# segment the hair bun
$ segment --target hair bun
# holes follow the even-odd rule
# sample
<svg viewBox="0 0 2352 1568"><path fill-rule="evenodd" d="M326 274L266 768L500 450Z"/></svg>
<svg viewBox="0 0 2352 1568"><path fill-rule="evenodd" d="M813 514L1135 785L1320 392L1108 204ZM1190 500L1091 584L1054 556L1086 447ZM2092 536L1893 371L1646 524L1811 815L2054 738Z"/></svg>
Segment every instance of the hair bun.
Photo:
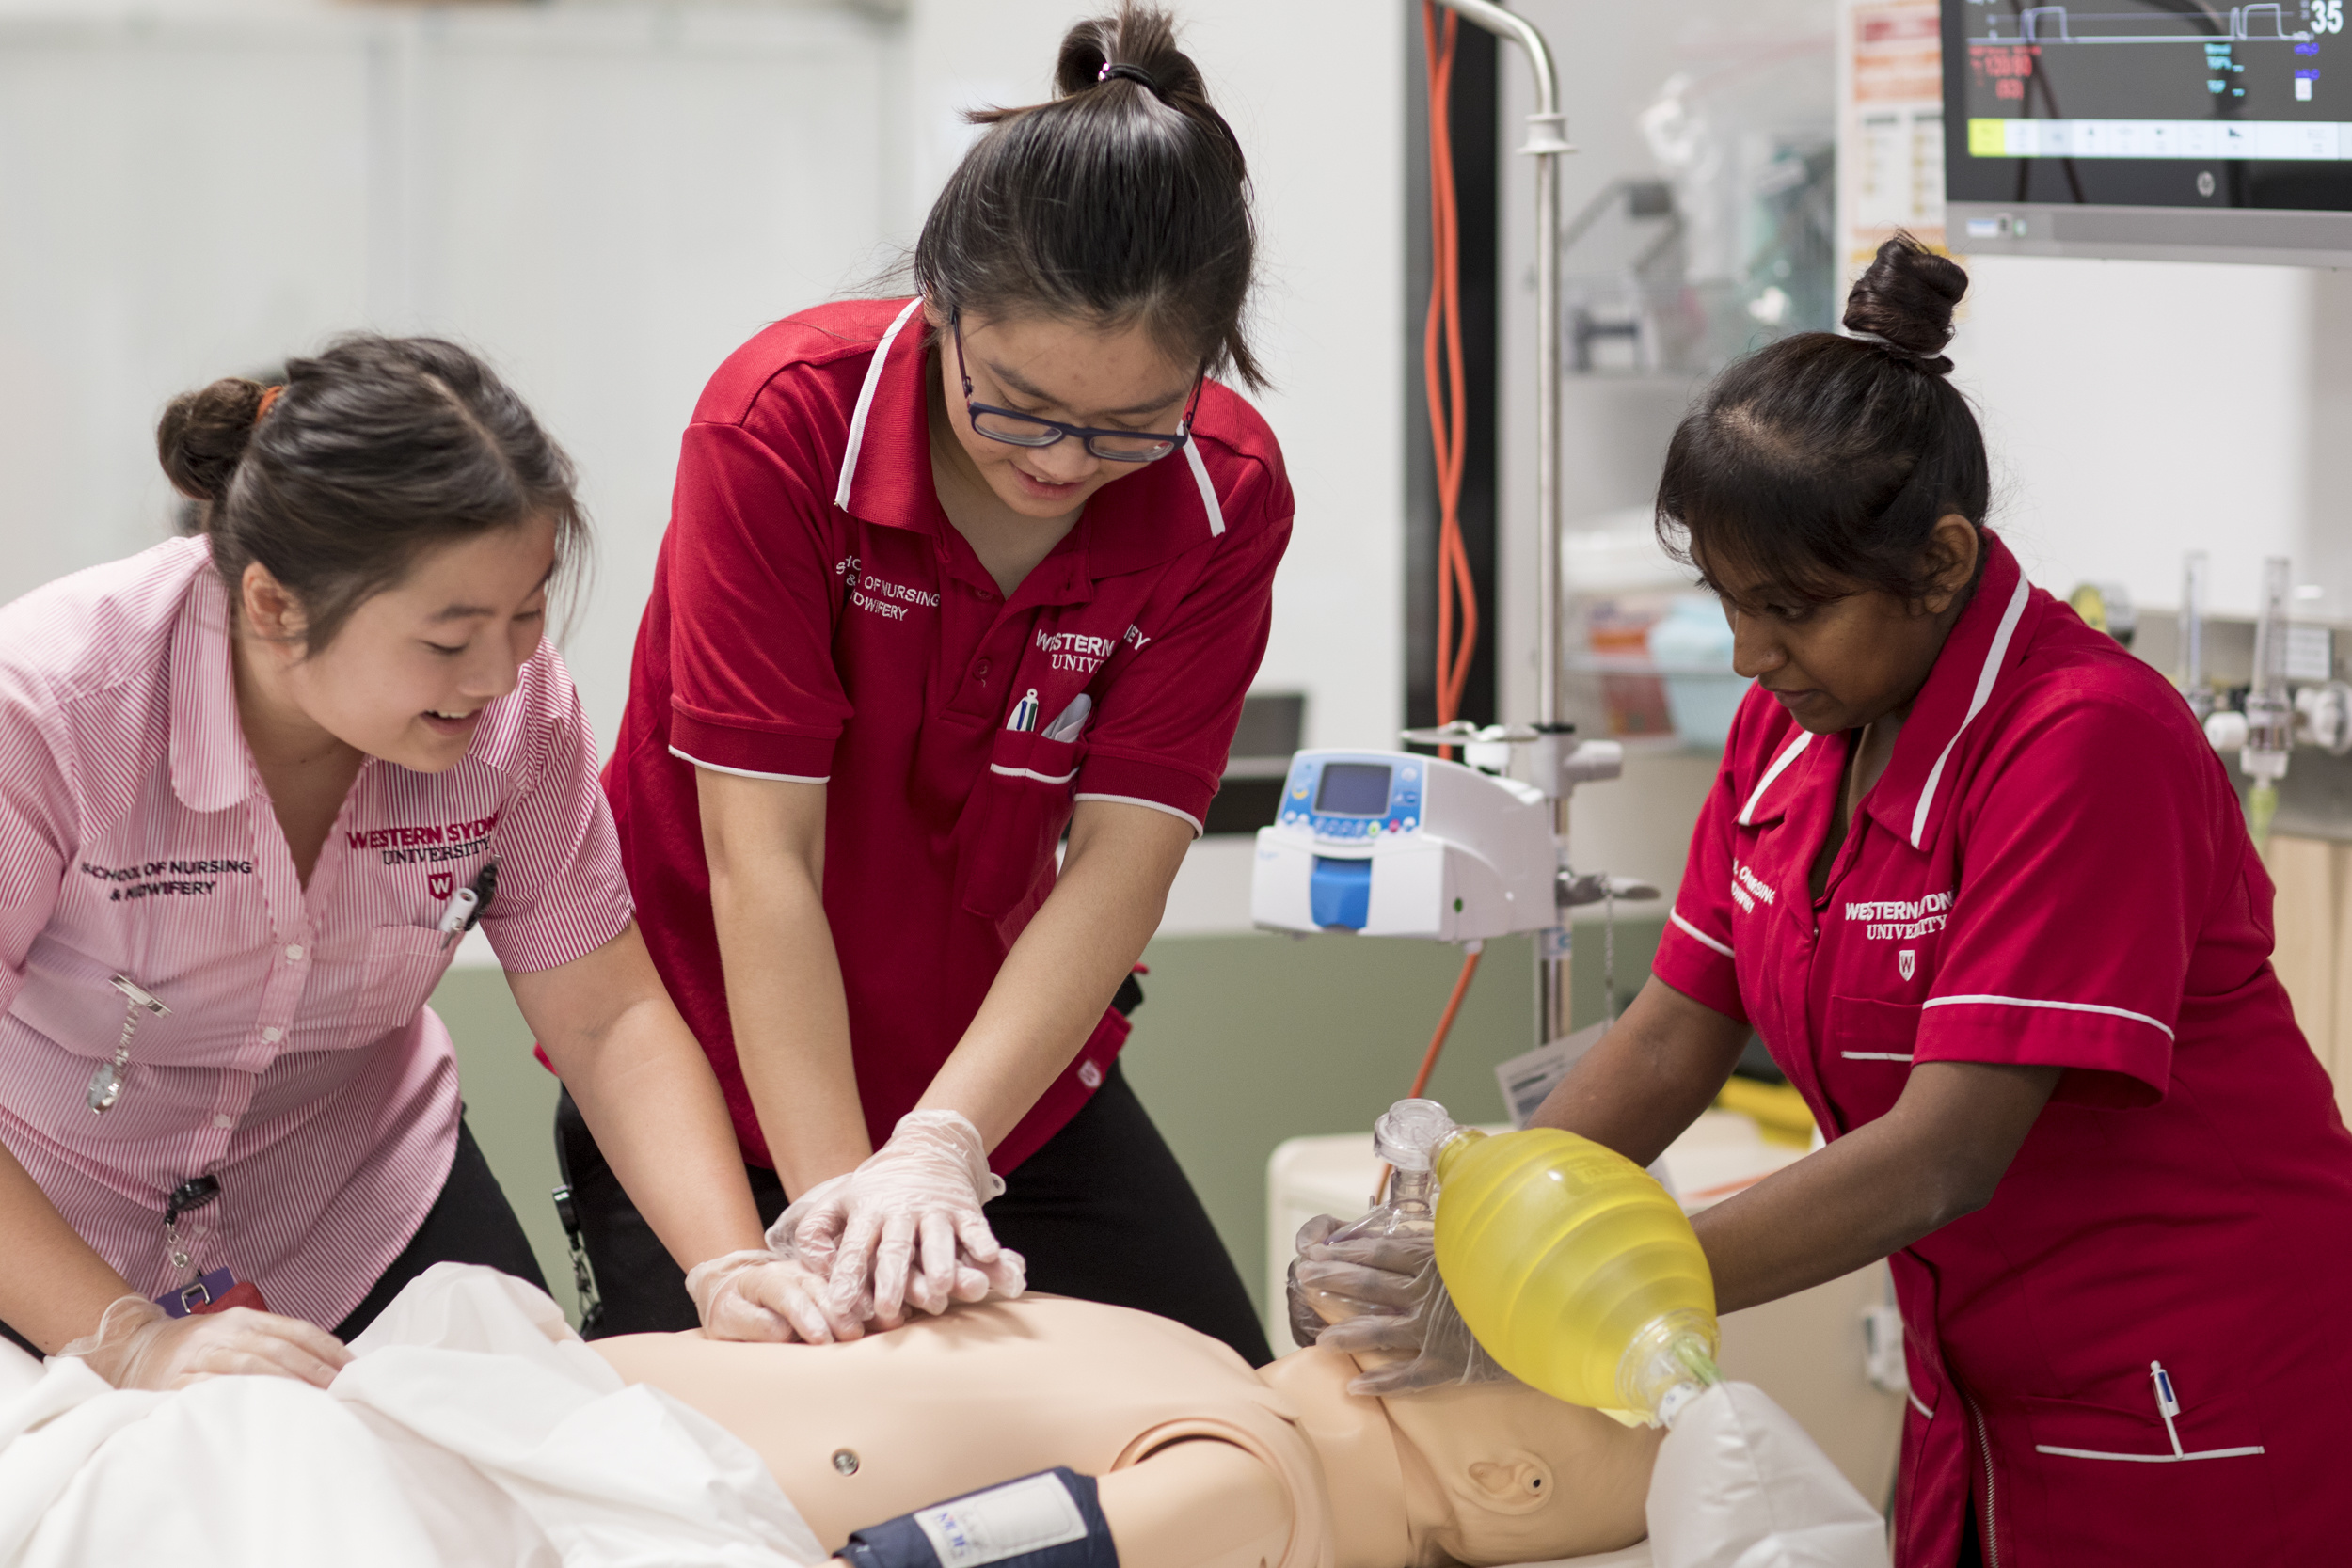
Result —
<svg viewBox="0 0 2352 1568"><path fill-rule="evenodd" d="M261 382L244 378L224 378L175 398L167 407L157 428L158 455L165 472L176 489L184 496L205 502L216 501L226 490L246 451L268 388Z"/></svg>
<svg viewBox="0 0 2352 1568"><path fill-rule="evenodd" d="M1196 64L1177 46L1175 20L1166 10L1127 3L1116 15L1081 21L1067 31L1057 61L1056 83L1057 93L1066 97L1099 86L1104 66L1132 66L1149 76L1152 85L1144 89L1171 100L1180 95L1205 98L1204 85Z"/></svg>
<svg viewBox="0 0 2352 1568"><path fill-rule="evenodd" d="M1849 330L1872 336L1935 374L1948 374L1953 363L1942 352L1953 335L1952 313L1967 289L1967 274L1959 264L1929 249L1908 231L1899 231L1881 245L1873 261L1850 292L1842 322Z"/></svg>

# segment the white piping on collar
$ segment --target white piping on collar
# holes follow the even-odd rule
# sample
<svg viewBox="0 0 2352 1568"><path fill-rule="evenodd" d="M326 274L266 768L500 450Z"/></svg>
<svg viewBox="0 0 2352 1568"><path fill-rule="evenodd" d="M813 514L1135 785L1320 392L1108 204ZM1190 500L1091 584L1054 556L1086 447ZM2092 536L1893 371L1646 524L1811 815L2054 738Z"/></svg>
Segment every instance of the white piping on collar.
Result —
<svg viewBox="0 0 2352 1568"><path fill-rule="evenodd" d="M1807 748L1814 738L1812 731L1800 730L1797 738L1781 752L1769 767L1736 819L1740 826L1752 825L1752 816L1765 792L1790 764Z"/></svg>
<svg viewBox="0 0 2352 1568"><path fill-rule="evenodd" d="M1188 466L1195 479L1206 514L1212 536L1220 536L1225 531L1225 522L1216 489L1199 451L1198 439L1186 440L1184 450Z"/></svg>
<svg viewBox="0 0 2352 1568"><path fill-rule="evenodd" d="M1934 764L1919 796L1909 835L1911 848L1921 849L1925 827L1946 761L1969 723L1987 704L2009 646L2029 597L2030 585L2021 569L2019 579L1981 668L1967 712Z"/></svg>
<svg viewBox="0 0 2352 1568"><path fill-rule="evenodd" d="M848 435L834 504L848 511L866 422L886 359L898 334L917 311L922 302L919 296L905 307L885 332L875 350L857 399Z"/></svg>

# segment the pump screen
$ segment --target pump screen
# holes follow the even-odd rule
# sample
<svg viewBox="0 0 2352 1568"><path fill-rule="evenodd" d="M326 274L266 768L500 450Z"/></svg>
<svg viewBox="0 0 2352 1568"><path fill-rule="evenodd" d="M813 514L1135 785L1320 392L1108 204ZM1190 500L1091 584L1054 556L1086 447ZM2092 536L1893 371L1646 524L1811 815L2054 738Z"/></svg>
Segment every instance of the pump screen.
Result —
<svg viewBox="0 0 2352 1568"><path fill-rule="evenodd" d="M1375 816L1384 814L1389 800L1391 769L1389 766L1354 763L1328 763L1324 766L1314 805L1315 812L1331 815Z"/></svg>

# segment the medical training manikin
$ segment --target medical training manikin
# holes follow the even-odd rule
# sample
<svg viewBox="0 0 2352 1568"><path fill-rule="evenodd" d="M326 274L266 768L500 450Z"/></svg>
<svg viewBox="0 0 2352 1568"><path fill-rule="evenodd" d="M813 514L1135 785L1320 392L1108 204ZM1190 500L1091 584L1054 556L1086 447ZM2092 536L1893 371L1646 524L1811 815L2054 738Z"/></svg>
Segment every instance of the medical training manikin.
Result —
<svg viewBox="0 0 2352 1568"><path fill-rule="evenodd" d="M1626 1547L1645 1535L1644 1503L1659 1436L1507 1381L1438 1389L1383 1401L1347 1393L1359 1364L1344 1352L1302 1349L1254 1373L1223 1344L1151 1314L1069 1299L1033 1296L965 1307L861 1340L823 1346L721 1343L689 1333L599 1339L592 1347L629 1382L650 1384L709 1417L754 1449L829 1549L853 1531L1007 1480L1060 1467L1100 1478L1101 1504L1126 1568L1398 1568L1450 1560L1476 1566L1546 1560Z"/></svg>
<svg viewBox="0 0 2352 1568"><path fill-rule="evenodd" d="M175 1393L113 1390L78 1360L0 1354L0 1568L94 1568L167 1556L176 1564L579 1568L658 1562L671 1568L816 1568L834 1554L864 1568L1473 1568L1605 1552L1648 1537L1656 1568L1854 1568L1885 1562L1882 1522L1787 1416L1751 1387L1716 1383L1679 1394L1667 1433L1563 1402L1506 1376L1375 1397L1348 1387L1383 1356L1311 1346L1255 1373L1222 1344L1148 1313L1052 1297L969 1305L856 1341L825 1345L715 1342L692 1334L579 1341L545 1293L487 1269L441 1264L412 1284L354 1345L355 1358L326 1390L269 1376L210 1379Z"/></svg>

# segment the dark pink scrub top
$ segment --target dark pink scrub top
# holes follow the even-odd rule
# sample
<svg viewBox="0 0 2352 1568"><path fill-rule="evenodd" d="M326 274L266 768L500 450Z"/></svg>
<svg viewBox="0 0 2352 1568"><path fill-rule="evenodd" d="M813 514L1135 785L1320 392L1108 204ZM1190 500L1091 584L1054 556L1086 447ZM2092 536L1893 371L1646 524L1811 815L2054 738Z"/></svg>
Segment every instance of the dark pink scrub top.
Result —
<svg viewBox="0 0 2352 1568"><path fill-rule="evenodd" d="M1816 900L1807 897L1809 868L1830 827L1851 735L1809 736L1760 688L1740 709L1655 968L1661 981L1713 1009L1753 1023L1833 1140L1886 1113L1919 1060L2056 1065L2067 1070L1991 1202L1891 1259L1909 1346L1910 1402L1898 1492L1897 1560L1907 1568L1952 1563L1972 1498L1988 1564L2029 1565L2352 1561L2352 1490L2343 1483L2342 1412L2352 1407L2352 1138L2272 968L2272 892L2229 779L2185 705L2162 676L2026 581L2008 548L1988 533L1989 562Z"/></svg>

